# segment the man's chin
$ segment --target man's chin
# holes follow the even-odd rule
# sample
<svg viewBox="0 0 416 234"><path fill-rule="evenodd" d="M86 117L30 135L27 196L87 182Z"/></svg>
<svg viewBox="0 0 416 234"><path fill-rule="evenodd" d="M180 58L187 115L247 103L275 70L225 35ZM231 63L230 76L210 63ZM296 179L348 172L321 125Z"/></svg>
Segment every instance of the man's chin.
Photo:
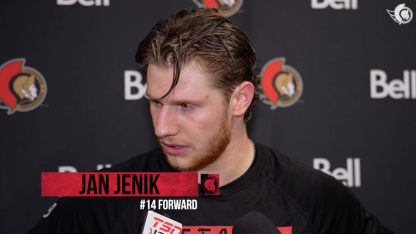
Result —
<svg viewBox="0 0 416 234"><path fill-rule="evenodd" d="M187 172L196 172L204 168L209 164L212 162L205 162L205 160L195 160L194 156L185 155L181 156L172 156L165 153L165 158L168 164L174 169L178 171Z"/></svg>
<svg viewBox="0 0 416 234"><path fill-rule="evenodd" d="M168 157L172 157L171 156L167 156L167 161L172 168L178 171L188 172L197 171L193 168L195 168L191 163L187 162L178 162L177 160L173 160Z"/></svg>

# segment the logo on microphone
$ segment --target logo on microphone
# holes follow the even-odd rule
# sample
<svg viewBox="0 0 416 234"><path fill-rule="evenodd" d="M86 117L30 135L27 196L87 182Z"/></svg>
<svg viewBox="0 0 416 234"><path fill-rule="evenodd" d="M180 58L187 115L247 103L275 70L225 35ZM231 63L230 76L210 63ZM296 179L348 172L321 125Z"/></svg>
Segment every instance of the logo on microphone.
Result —
<svg viewBox="0 0 416 234"><path fill-rule="evenodd" d="M299 99L303 91L303 82L301 77L297 70L292 67L285 64L285 58L280 57L270 60L263 68L261 74L261 87L262 91L259 96L262 101L266 104L270 105L272 110L276 109L278 107L287 107L291 106L296 103Z"/></svg>
<svg viewBox="0 0 416 234"><path fill-rule="evenodd" d="M394 11L386 9L387 12L391 17L394 21L400 25L409 23L412 19L413 18L413 14L412 10L408 7L406 7L404 3L397 5L394 10Z"/></svg>
<svg viewBox="0 0 416 234"><path fill-rule="evenodd" d="M195 4L199 7L204 8L213 8L218 9L219 12L223 15L227 17L234 15L241 7L243 3L243 0L193 0Z"/></svg>
<svg viewBox="0 0 416 234"><path fill-rule="evenodd" d="M36 108L42 103L46 96L47 86L44 78L41 73L33 68L25 66L25 59L17 59L9 60L0 67L0 109L6 109L8 114L12 114L16 111L24 112L26 111L30 111Z"/></svg>
<svg viewBox="0 0 416 234"><path fill-rule="evenodd" d="M178 234L182 233L182 224L174 220L157 213L152 211L148 211L147 218L146 216L145 224L141 233L144 234L163 234L167 233L174 234Z"/></svg>
<svg viewBox="0 0 416 234"><path fill-rule="evenodd" d="M202 191L204 195L218 195L220 194L219 189L219 174L201 174L201 179Z"/></svg>

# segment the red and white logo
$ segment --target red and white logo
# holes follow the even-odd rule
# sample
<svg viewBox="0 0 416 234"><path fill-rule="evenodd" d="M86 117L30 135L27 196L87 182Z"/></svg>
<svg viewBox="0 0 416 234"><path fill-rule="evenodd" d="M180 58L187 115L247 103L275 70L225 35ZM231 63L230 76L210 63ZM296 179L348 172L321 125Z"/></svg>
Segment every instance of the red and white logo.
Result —
<svg viewBox="0 0 416 234"><path fill-rule="evenodd" d="M0 68L0 109L6 109L8 114L12 114L16 111L22 111L20 112L30 111L38 107L42 103L46 96L47 86L44 78L41 73L33 68L24 66L26 60L22 58L20 59L15 59L5 62Z"/></svg>
<svg viewBox="0 0 416 234"><path fill-rule="evenodd" d="M159 214L155 212L149 210L146 218L145 225L144 225L142 233L145 234L178 234L182 233L182 224L176 221Z"/></svg>
<svg viewBox="0 0 416 234"><path fill-rule="evenodd" d="M219 174L201 174L201 178L202 192L204 195L220 195L219 186Z"/></svg>
<svg viewBox="0 0 416 234"><path fill-rule="evenodd" d="M218 9L219 12L223 15L227 17L231 16L238 12L241 7L243 3L243 0L193 0L195 4L199 7L204 8L213 8Z"/></svg>
<svg viewBox="0 0 416 234"><path fill-rule="evenodd" d="M263 68L261 74L261 87L262 91L259 96L262 101L266 104L271 105L272 110L278 107L287 107L291 106L297 102L301 96L303 91L303 82L301 77L297 70L292 67L285 64L285 58L281 57L270 60Z"/></svg>

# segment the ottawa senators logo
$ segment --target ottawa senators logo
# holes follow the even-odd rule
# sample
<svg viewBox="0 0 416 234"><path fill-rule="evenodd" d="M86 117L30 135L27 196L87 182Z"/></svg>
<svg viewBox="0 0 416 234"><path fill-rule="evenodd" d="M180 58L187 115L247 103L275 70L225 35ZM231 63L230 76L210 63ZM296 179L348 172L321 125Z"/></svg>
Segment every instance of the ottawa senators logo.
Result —
<svg viewBox="0 0 416 234"><path fill-rule="evenodd" d="M235 14L241 8L243 1L244 0L193 0L195 4L199 7L204 8L216 8L223 15L227 17L228 17Z"/></svg>
<svg viewBox="0 0 416 234"><path fill-rule="evenodd" d="M285 58L276 58L269 61L263 68L261 74L261 87L262 91L260 95L260 99L266 104L271 105L271 109L273 110L280 106L281 107L288 107L292 105L298 101L302 93L303 89L303 82L298 72L293 68L285 64Z"/></svg>
<svg viewBox="0 0 416 234"><path fill-rule="evenodd" d="M41 104L45 98L47 89L45 80L41 74L33 68L25 66L25 59L15 59L5 62L0 68L0 109L6 109L8 114L12 114L16 111L19 111L23 112L33 110Z"/></svg>
<svg viewBox="0 0 416 234"><path fill-rule="evenodd" d="M202 192L204 195L218 195L220 194L219 189L219 174L201 174L201 178Z"/></svg>

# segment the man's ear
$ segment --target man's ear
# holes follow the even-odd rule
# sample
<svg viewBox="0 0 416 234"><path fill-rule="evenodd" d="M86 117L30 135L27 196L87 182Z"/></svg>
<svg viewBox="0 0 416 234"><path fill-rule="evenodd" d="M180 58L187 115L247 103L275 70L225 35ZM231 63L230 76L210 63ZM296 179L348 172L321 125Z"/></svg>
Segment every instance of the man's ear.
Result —
<svg viewBox="0 0 416 234"><path fill-rule="evenodd" d="M231 114L234 116L243 116L249 107L251 103L254 96L254 92L255 92L254 86L251 82L245 81L244 81L236 87L232 95L230 100L231 108Z"/></svg>

